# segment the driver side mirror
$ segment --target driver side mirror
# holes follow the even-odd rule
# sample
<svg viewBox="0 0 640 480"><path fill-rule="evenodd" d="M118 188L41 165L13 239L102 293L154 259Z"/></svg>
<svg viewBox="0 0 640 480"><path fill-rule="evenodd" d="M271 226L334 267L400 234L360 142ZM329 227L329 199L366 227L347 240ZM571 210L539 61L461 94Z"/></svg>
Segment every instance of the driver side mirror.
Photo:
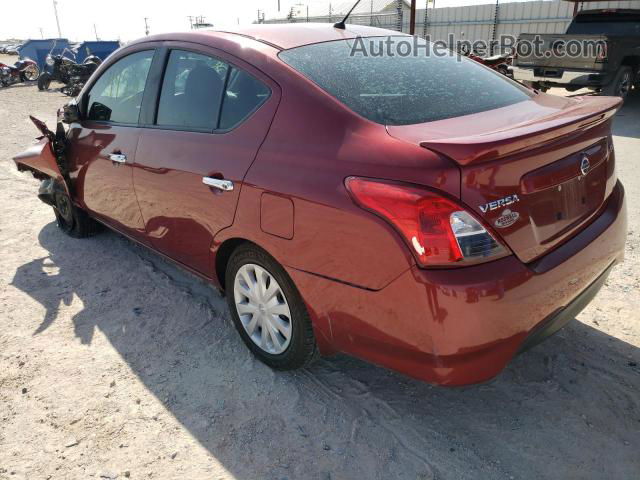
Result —
<svg viewBox="0 0 640 480"><path fill-rule="evenodd" d="M81 117L80 109L78 105L75 101L71 101L64 106L61 111L58 112L58 119L62 122L68 124L74 123L79 121Z"/></svg>

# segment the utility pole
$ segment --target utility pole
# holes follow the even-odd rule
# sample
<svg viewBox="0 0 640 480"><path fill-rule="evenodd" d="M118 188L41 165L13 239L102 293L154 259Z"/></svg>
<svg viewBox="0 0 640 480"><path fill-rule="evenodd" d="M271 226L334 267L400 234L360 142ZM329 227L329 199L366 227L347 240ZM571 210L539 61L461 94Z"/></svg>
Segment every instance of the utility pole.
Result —
<svg viewBox="0 0 640 480"><path fill-rule="evenodd" d="M416 11L416 1L418 0L411 0L410 9L409 33L411 35L415 35L415 31Z"/></svg>
<svg viewBox="0 0 640 480"><path fill-rule="evenodd" d="M41 34L41 38L44 39L44 36L42 27L39 28Z"/></svg>
<svg viewBox="0 0 640 480"><path fill-rule="evenodd" d="M191 16L186 17L188 18L190 25L190 29L193 30L193 18L195 17Z"/></svg>
<svg viewBox="0 0 640 480"><path fill-rule="evenodd" d="M59 20L57 8L57 1L55 0L53 0L53 4L56 22L57 26L58 34L59 38L62 38L61 30Z"/></svg>
<svg viewBox="0 0 640 480"><path fill-rule="evenodd" d="M149 17L144 17L145 27L145 35L148 36L150 31L149 29L148 22Z"/></svg>
<svg viewBox="0 0 640 480"><path fill-rule="evenodd" d="M96 41L99 41L99 38L97 32L96 24L95 23L93 24L95 36L96 37Z"/></svg>

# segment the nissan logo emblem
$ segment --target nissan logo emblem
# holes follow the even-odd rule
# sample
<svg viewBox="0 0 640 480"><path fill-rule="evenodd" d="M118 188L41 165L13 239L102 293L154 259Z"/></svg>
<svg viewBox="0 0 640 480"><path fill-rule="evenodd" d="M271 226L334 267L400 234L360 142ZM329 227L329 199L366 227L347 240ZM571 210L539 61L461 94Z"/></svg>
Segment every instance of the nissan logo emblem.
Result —
<svg viewBox="0 0 640 480"><path fill-rule="evenodd" d="M590 162L588 156L585 154L583 154L581 159L580 168L581 173L586 176L588 173L590 169Z"/></svg>

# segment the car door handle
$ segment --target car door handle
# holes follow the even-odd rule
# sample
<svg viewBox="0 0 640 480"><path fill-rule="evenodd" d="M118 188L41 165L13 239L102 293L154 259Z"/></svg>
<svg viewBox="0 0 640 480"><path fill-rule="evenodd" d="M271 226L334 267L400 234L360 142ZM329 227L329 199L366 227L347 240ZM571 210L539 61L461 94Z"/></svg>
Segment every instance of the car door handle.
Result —
<svg viewBox="0 0 640 480"><path fill-rule="evenodd" d="M210 177L203 177L202 182L206 185L224 191L232 191L234 187L233 181L226 180Z"/></svg>
<svg viewBox="0 0 640 480"><path fill-rule="evenodd" d="M125 163L127 158L125 154L117 153L111 153L110 155L109 153L109 158L112 162L121 163Z"/></svg>

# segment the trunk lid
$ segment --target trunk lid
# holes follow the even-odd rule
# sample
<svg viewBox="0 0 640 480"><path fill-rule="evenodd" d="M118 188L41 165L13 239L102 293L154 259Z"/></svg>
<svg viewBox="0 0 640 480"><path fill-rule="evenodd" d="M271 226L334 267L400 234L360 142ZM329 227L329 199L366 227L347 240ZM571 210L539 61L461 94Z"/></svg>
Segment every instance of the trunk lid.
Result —
<svg viewBox="0 0 640 480"><path fill-rule="evenodd" d="M535 52L531 49L526 50L521 48L516 59L514 60L514 64L521 67L537 67L542 70L535 74L554 77L555 73L560 78L564 69L573 69L602 70L604 63L598 57L599 46L603 47L606 53L607 37L603 35L578 35L556 34L520 34L519 41L533 42L535 38L539 38L541 42L539 52ZM574 48L578 43L591 45L578 55L567 55L567 48Z"/></svg>
<svg viewBox="0 0 640 480"><path fill-rule="evenodd" d="M392 136L416 143L455 162L461 170L460 199L501 237L523 262L532 261L577 233L600 209L615 185L613 170L613 152L610 134L611 118L621 103L618 98L598 97L571 99L541 95L528 101L491 111L424 124L405 126L391 126L387 129Z"/></svg>

